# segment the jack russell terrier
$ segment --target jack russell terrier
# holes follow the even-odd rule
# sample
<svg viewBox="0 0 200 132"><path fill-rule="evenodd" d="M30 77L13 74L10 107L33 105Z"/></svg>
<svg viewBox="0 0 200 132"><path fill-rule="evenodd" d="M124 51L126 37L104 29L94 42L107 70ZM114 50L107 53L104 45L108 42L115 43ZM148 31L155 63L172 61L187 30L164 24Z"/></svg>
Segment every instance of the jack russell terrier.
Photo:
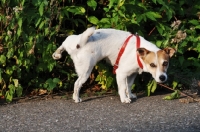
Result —
<svg viewBox="0 0 200 132"><path fill-rule="evenodd" d="M118 90L120 97L121 103L130 103L132 98L136 98L136 95L131 93L131 87L134 82L135 78L137 74L143 72L147 72L151 73L153 77L157 82L162 83L167 80L167 74L166 74L169 64L169 58L172 57L175 52L174 48L166 48L162 50L157 47L153 44L149 42L142 37L137 35L134 35L128 32L114 29L96 29L93 27L89 28L81 34L77 35L69 35L66 39L58 49L54 52L52 56L55 60L60 59L63 51L67 51L71 57L75 66L76 71L78 75L78 79L76 81L74 85L74 89L73 98L76 103L83 101L79 97L79 92L82 86L86 81L90 75L93 68L100 60L104 59L108 60L113 67L113 72L116 73L116 77L118 86Z"/></svg>

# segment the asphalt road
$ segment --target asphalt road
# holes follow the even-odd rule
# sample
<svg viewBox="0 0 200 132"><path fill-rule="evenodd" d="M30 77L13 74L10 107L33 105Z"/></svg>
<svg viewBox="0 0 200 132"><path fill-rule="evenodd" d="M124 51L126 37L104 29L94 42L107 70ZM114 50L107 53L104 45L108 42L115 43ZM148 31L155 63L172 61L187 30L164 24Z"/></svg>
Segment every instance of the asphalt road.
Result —
<svg viewBox="0 0 200 132"><path fill-rule="evenodd" d="M128 104L122 104L119 99L119 96L112 96L108 95L110 96L106 96L87 98L83 98L83 102L76 104L71 100L61 99L57 99L30 101L20 103L5 105L0 106L0 131L3 132L83 132L101 132L99 131L108 132L168 132L200 132L200 103L188 103L190 104L181 103L177 100L169 101L161 100L166 95L159 95L148 97L140 97L132 103Z"/></svg>

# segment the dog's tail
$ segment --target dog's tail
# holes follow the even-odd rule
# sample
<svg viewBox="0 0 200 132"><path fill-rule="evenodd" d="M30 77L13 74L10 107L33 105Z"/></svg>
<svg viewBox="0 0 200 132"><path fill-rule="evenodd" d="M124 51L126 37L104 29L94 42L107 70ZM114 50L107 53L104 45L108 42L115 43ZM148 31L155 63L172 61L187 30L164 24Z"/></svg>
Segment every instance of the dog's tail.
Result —
<svg viewBox="0 0 200 132"><path fill-rule="evenodd" d="M77 45L77 48L83 47L87 42L90 36L94 33L95 29L95 27L91 27L89 28L85 31L83 32L81 36L79 45Z"/></svg>

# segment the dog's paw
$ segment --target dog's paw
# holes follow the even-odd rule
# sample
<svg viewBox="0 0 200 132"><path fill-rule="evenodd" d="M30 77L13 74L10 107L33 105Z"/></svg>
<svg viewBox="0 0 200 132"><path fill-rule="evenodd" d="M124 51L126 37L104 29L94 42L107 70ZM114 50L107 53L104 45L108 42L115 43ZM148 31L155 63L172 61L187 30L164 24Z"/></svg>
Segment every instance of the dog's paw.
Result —
<svg viewBox="0 0 200 132"><path fill-rule="evenodd" d="M79 98L75 100L75 103L79 103L83 101L81 100L83 99Z"/></svg>
<svg viewBox="0 0 200 132"><path fill-rule="evenodd" d="M127 98L125 98L120 100L122 101L120 102L125 103L131 103L131 99Z"/></svg>
<svg viewBox="0 0 200 132"><path fill-rule="evenodd" d="M75 102L76 103L82 102L82 99L77 96L74 94L73 95L73 99Z"/></svg>
<svg viewBox="0 0 200 132"><path fill-rule="evenodd" d="M131 93L130 96L131 99L137 99L137 96L135 94Z"/></svg>
<svg viewBox="0 0 200 132"><path fill-rule="evenodd" d="M54 60L57 60L61 58L63 56L60 54L56 53L55 52L52 56Z"/></svg>

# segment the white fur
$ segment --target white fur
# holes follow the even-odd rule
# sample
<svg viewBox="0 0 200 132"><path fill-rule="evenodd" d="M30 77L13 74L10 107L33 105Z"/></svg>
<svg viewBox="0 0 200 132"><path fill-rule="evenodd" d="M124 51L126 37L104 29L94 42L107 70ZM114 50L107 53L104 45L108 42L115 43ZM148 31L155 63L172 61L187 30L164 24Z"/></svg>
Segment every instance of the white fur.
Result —
<svg viewBox="0 0 200 132"><path fill-rule="evenodd" d="M55 59L60 59L63 51L66 50L73 60L78 77L74 85L74 90L73 99L77 102L81 102L81 99L79 97L79 92L82 85L88 78L93 68L97 62L103 59L107 59L111 65L114 65L120 49L127 37L131 35L131 33L119 30L111 29L96 29L92 27L87 29L83 34L69 36L55 52L52 56ZM136 98L136 96L131 93L131 86L134 82L134 80L139 71L150 72L145 63L141 60L144 67L143 69L140 69L137 63L136 54L136 38L134 35L129 41L125 50L120 60L118 69L116 71L116 75L119 93L121 102L126 103L130 103L132 98ZM141 47L145 48L156 53L159 49L153 44L147 41L142 37L140 37ZM158 76L163 75L158 68L157 74L153 76L157 82L161 82ZM167 77L165 72L164 75ZM78 49L77 47L78 44Z"/></svg>

